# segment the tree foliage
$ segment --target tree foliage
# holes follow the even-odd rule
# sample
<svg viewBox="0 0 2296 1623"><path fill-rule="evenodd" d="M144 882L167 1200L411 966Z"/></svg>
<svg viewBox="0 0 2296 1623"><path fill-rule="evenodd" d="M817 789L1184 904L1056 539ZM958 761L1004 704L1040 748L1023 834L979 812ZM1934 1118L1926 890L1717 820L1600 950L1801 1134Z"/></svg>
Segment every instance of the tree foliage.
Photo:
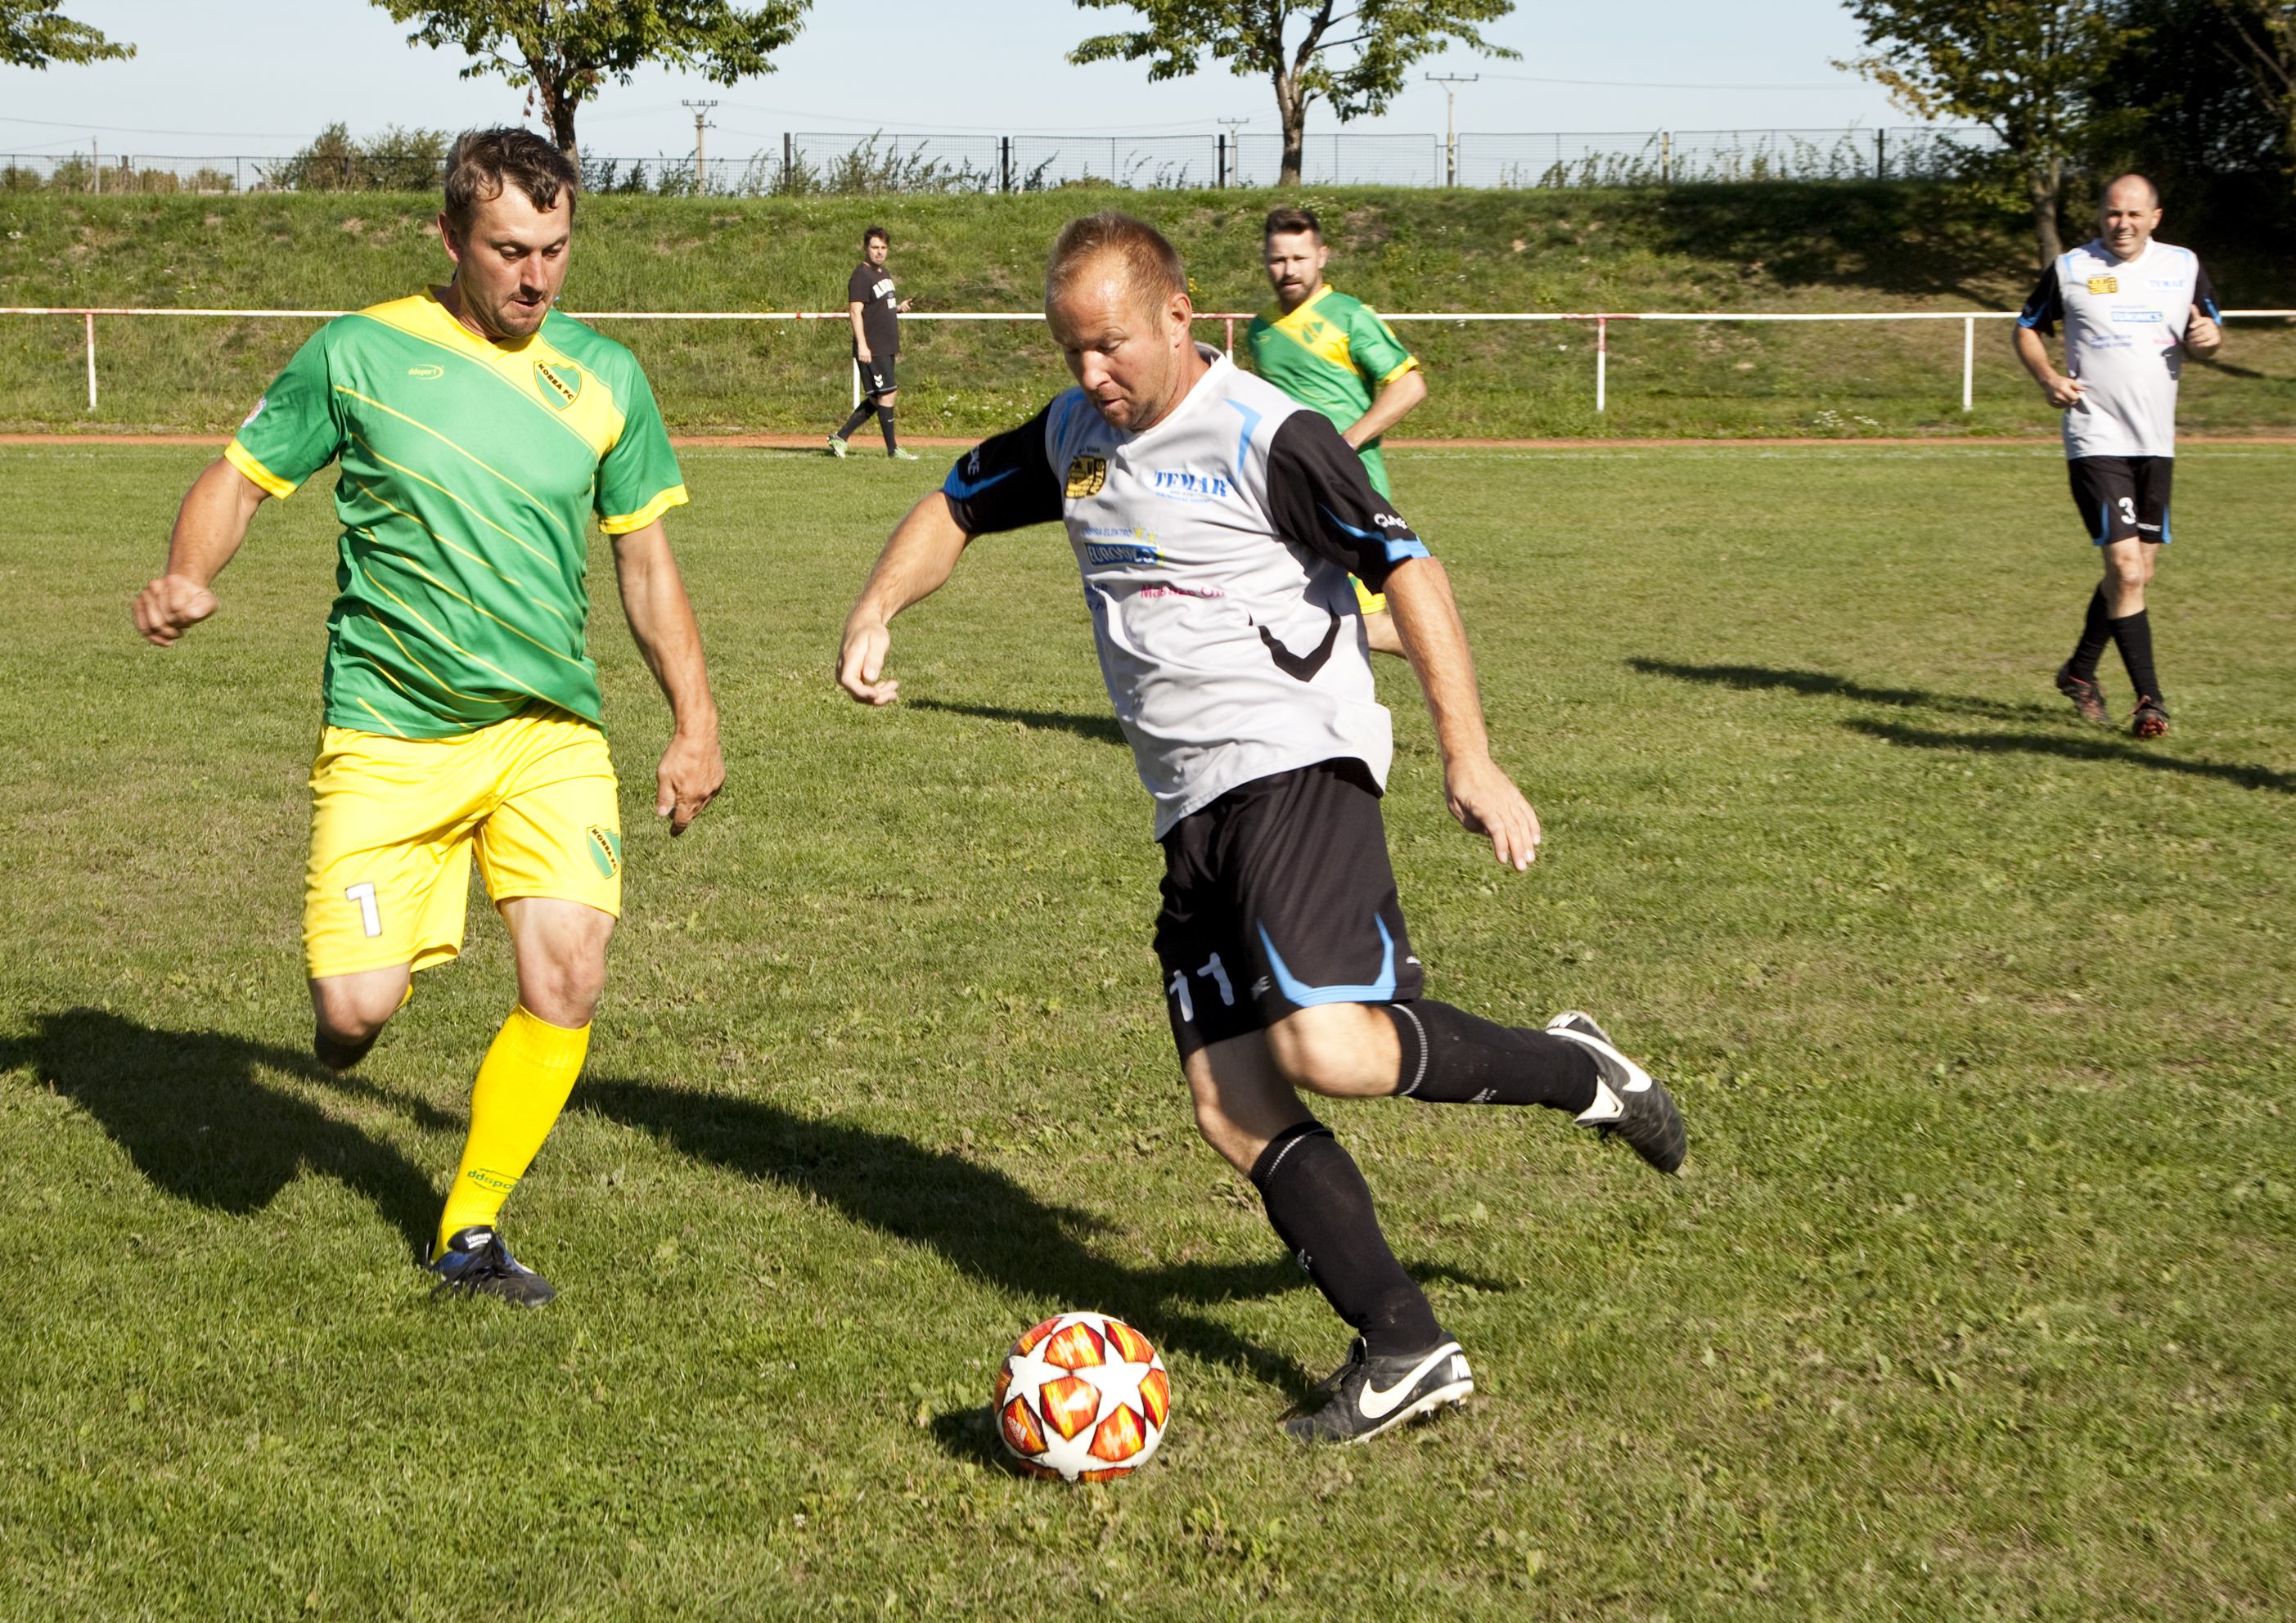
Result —
<svg viewBox="0 0 2296 1623"><path fill-rule="evenodd" d="M379 135L364 141L354 140L342 122L326 126L311 143L265 173L273 184L297 191L360 191L429 192L439 185L450 138L447 131L389 126Z"/></svg>
<svg viewBox="0 0 2296 1623"><path fill-rule="evenodd" d="M772 53L796 37L810 0L772 0L745 8L724 0L372 0L398 21L416 24L408 43L458 47L471 59L459 76L468 78L494 74L529 92L529 107L540 112L562 152L577 156L576 111L610 80L627 85L639 67L652 62L695 72L722 86L773 71Z"/></svg>
<svg viewBox="0 0 2296 1623"><path fill-rule="evenodd" d="M52 61L76 63L134 57L136 49L132 44L111 41L98 29L59 14L62 0L0 0L0 65L43 69Z"/></svg>
<svg viewBox="0 0 2296 1623"><path fill-rule="evenodd" d="M2112 133L2125 115L2108 111L2099 94L2117 58L2138 34L2107 0L1846 0L1874 54L1844 64L1884 87L1898 104L1923 119L1951 117L1983 124L2002 142L2002 178L2021 190L2032 212L2037 245L2044 264L2062 251L2059 218L2069 168Z"/></svg>
<svg viewBox="0 0 2296 1623"><path fill-rule="evenodd" d="M1069 53L1069 61L1079 64L1108 60L1148 61L1152 83L1198 73L1207 54L1238 77L1265 77L1274 86L1283 143L1280 184L1299 183L1307 109L1323 100L1341 122L1382 111L1404 86L1413 64L1456 42L1488 55L1512 59L1519 53L1485 40L1480 29L1512 13L1513 0L1355 0L1344 10L1343 0L1077 0L1080 8L1128 8L1142 13L1142 28L1087 37Z"/></svg>
<svg viewBox="0 0 2296 1623"><path fill-rule="evenodd" d="M2215 0L2215 11L2228 26L2232 38L2224 46L2226 54L2273 112L2282 164L2292 176L2296 176L2296 4L2289 0Z"/></svg>

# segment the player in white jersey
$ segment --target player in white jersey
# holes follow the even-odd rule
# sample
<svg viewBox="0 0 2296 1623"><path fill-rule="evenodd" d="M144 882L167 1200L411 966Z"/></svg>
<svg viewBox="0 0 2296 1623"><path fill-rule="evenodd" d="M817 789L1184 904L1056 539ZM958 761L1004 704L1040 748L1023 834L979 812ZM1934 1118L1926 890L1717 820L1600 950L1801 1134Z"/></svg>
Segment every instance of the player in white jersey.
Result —
<svg viewBox="0 0 2296 1623"><path fill-rule="evenodd" d="M2222 338L2214 291L2194 254L2152 239L2162 211L2150 180L2131 173L2113 181L2102 198L2098 238L2060 257L2046 268L2013 330L2015 352L2052 405L2064 411L2063 439L2073 497L2103 558L2105 577L2091 596L2080 643L2054 680L2086 719L2109 718L2096 668L2107 640L2117 643L2137 697L2130 730L2140 739L2165 735L2169 720L2153 666L2145 596L2160 546L2170 542L2169 507L2177 384L2184 354L2213 357ZM2064 324L2065 373L2054 369L2043 335Z"/></svg>
<svg viewBox="0 0 2296 1623"><path fill-rule="evenodd" d="M1300 1097L1408 1096L1430 1102L1545 1104L1621 1138L1661 1172L1679 1168L1685 1137L1671 1098L1584 1013L1561 1013L1543 1030L1504 1028L1423 996L1378 814L1392 747L1349 572L1383 591L1436 722L1451 812L1517 871L1532 862L1540 834L1533 809L1489 756L1472 659L1444 572L1328 420L1193 341L1184 267L1168 241L1138 220L1110 213L1072 222L1055 242L1046 276L1046 318L1078 382L1023 426L982 442L896 528L846 626L837 679L858 701L884 705L898 685L882 676L891 617L939 587L978 535L1062 521L1083 577L1106 686L1152 799L1167 865L1155 938L1172 1029L1201 1135L1260 1192L1273 1228L1357 1337L1323 1406L1286 1428L1304 1441L1356 1442L1464 1398L1473 1386L1466 1359L1387 1245L1359 1168Z"/></svg>

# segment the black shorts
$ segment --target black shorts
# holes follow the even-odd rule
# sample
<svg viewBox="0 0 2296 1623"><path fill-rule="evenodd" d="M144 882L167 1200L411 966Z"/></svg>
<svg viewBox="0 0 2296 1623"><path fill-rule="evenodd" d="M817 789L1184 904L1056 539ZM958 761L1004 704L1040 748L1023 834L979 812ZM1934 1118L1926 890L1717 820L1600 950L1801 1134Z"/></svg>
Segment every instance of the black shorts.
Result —
<svg viewBox="0 0 2296 1623"><path fill-rule="evenodd" d="M2166 545L2170 540L2169 518L2174 457L2096 457L2070 458L2068 467L2072 496L2096 545L2133 539Z"/></svg>
<svg viewBox="0 0 2296 1623"><path fill-rule="evenodd" d="M898 387L896 373L897 356L879 356L869 361L862 361L856 357L855 363L859 372L864 398L873 398L894 391Z"/></svg>
<svg viewBox="0 0 2296 1623"><path fill-rule="evenodd" d="M1185 818L1162 838L1167 865L1155 936L1174 1039L1182 1059L1208 1045L1260 1029L1300 1008L1334 1002L1382 1003L1416 998L1424 976L1409 942L1390 863L1376 786L1363 763L1345 758L1253 780Z"/></svg>

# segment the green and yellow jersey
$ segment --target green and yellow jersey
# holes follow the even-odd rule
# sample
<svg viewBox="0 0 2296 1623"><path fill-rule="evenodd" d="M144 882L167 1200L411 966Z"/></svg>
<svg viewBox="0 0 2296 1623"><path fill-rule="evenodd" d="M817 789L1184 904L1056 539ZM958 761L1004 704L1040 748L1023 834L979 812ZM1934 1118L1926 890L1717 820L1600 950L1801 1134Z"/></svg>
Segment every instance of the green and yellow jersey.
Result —
<svg viewBox="0 0 2296 1623"><path fill-rule="evenodd" d="M1254 370L1292 398L1320 412L1343 431L1367 412L1378 389L1419 365L1383 320L1364 304L1325 285L1288 314L1254 317L1246 334ZM1361 454L1373 483L1382 496L1392 497L1376 439L1362 447Z"/></svg>
<svg viewBox="0 0 2296 1623"><path fill-rule="evenodd" d="M339 566L324 682L326 725L411 738L454 737L515 716L538 702L597 724L602 717L595 668L586 649L587 529L593 512L609 536L637 530L688 499L650 386L625 348L554 310L530 338L499 344L478 338L428 292L340 317L311 337L262 397L224 454L243 475L281 498L338 457Z"/></svg>

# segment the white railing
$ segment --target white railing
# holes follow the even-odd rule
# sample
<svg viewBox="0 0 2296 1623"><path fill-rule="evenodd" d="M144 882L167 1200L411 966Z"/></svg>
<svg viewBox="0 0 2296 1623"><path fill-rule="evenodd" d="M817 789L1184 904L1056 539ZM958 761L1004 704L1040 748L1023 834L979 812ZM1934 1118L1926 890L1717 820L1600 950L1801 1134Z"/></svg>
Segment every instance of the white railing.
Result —
<svg viewBox="0 0 2296 1623"><path fill-rule="evenodd" d="M1827 313L1619 312L1411 312L1382 314L1389 323L1581 323L1592 325L1595 349L1595 411L1607 411L1607 362L1611 324L1624 322L1725 323L1757 324L1957 321L1963 323L1962 411L1972 411L1977 323L2015 318L2016 312L1885 311ZM95 317L265 318L327 320L352 312L336 309L237 308L169 307L0 307L0 316L79 317L84 322L88 412L97 409ZM848 311L793 311L567 312L586 322L610 321L850 322ZM904 322L1039 322L1041 312L933 312L906 315ZM1224 348L1233 355L1236 324L1252 319L1250 312L1198 312L1195 320L1225 324ZM2225 320L2296 319L2296 308L2224 310ZM854 402L861 398L857 365L852 377Z"/></svg>

